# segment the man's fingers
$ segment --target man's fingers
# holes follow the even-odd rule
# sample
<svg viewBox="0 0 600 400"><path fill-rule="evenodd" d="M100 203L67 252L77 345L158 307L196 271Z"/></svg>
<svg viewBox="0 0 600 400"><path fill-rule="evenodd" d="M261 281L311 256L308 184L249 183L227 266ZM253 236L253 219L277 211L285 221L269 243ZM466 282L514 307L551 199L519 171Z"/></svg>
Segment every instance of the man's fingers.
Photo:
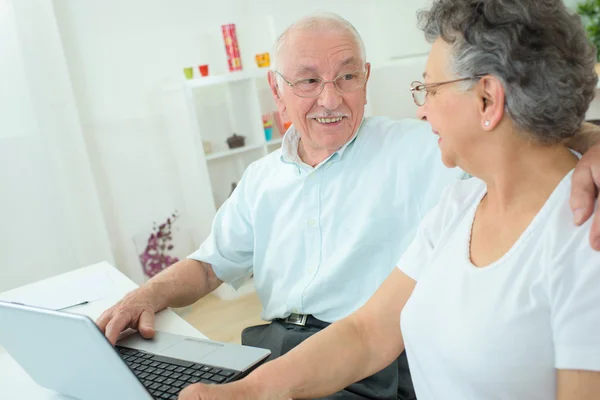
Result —
<svg viewBox="0 0 600 400"><path fill-rule="evenodd" d="M596 188L590 167L584 164L579 163L574 172L572 178L572 185L570 201L570 205L574 215L574 221L576 225L579 225L586 221L592 215L596 198Z"/></svg>
<svg viewBox="0 0 600 400"><path fill-rule="evenodd" d="M598 199L594 202L596 206L596 209L592 225L590 235L590 241L594 249L600 251L600 214L598 204L600 204L600 167L597 165L592 165L591 170L591 174L598 192Z"/></svg>
<svg viewBox="0 0 600 400"><path fill-rule="evenodd" d="M208 398L202 394L206 389L204 384L196 383L198 384L189 385L183 390L179 393L178 400L203 400Z"/></svg>
<svg viewBox="0 0 600 400"><path fill-rule="evenodd" d="M119 313L114 315L106 327L105 334L110 343L114 346L121 332L128 326L131 321L131 316L127 313Z"/></svg>
<svg viewBox="0 0 600 400"><path fill-rule="evenodd" d="M110 310L105 310L101 315L96 321L96 324L103 333L105 333L107 324L110 320L112 315L112 311Z"/></svg>
<svg viewBox="0 0 600 400"><path fill-rule="evenodd" d="M590 233L590 242L592 246L595 250L600 251L600 210L597 209L595 213ZM599 198L599 205L600 203L600 196Z"/></svg>
<svg viewBox="0 0 600 400"><path fill-rule="evenodd" d="M155 316L153 312L146 310L145 309L140 316L137 329L144 338L149 339L153 337L155 332L154 327L154 322Z"/></svg>

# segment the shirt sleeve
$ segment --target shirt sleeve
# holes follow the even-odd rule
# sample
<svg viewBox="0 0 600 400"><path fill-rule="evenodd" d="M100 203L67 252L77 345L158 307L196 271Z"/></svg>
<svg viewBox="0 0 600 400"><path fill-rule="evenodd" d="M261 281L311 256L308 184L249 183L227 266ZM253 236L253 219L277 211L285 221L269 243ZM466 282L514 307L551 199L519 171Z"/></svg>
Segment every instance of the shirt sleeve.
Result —
<svg viewBox="0 0 600 400"><path fill-rule="evenodd" d="M551 309L551 319L555 350L555 368L600 371L600 252L594 251L589 245L589 236L592 220L579 227L573 227L570 210L566 206L560 219L566 224L553 234L554 239L549 248L555 248L548 264L548 290Z"/></svg>
<svg viewBox="0 0 600 400"><path fill-rule="evenodd" d="M210 234L197 250L187 258L204 262L211 265L217 277L237 290L252 274L253 268L254 242L254 232L249 203L248 188L248 169L233 192L216 213L212 226Z"/></svg>

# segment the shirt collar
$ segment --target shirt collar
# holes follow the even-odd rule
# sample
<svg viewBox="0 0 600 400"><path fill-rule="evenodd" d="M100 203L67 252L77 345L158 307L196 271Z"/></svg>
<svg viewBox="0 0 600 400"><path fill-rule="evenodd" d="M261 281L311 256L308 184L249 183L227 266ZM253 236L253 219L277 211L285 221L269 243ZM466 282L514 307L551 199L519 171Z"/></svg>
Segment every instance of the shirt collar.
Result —
<svg viewBox="0 0 600 400"><path fill-rule="evenodd" d="M285 134L282 140L281 155L281 160L283 163L294 164L306 168L313 169L303 162L298 155L298 147L300 139L300 133L292 124ZM354 142L363 125L365 119L364 117L359 127L356 131L352 138L329 157L317 166L321 165L334 158L340 159L342 157L348 146Z"/></svg>

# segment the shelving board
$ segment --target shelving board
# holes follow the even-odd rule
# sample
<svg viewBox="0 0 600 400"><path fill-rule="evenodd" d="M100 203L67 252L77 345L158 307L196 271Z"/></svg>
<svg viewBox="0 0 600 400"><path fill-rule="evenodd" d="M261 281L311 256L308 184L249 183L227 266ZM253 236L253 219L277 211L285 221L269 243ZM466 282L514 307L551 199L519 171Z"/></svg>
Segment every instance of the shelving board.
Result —
<svg viewBox="0 0 600 400"><path fill-rule="evenodd" d="M210 154L206 155L206 160L209 161L218 159L231 156L238 154L243 153L254 150L261 149L266 144L255 144L253 145L246 145L242 147L228 150Z"/></svg>
<svg viewBox="0 0 600 400"><path fill-rule="evenodd" d="M227 83L235 82L249 79L262 78L267 79L267 69L250 69L252 70L231 72L226 74L196 78L185 81L186 86L190 88L194 88L210 86Z"/></svg>

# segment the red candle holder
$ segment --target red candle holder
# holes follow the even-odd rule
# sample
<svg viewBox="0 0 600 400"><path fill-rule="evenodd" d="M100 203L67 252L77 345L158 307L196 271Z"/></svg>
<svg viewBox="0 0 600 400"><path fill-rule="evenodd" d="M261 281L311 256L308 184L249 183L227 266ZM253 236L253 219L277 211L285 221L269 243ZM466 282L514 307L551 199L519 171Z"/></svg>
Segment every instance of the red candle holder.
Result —
<svg viewBox="0 0 600 400"><path fill-rule="evenodd" d="M202 77L208 76L209 72L209 66L207 65L200 65L198 68L200 73Z"/></svg>

